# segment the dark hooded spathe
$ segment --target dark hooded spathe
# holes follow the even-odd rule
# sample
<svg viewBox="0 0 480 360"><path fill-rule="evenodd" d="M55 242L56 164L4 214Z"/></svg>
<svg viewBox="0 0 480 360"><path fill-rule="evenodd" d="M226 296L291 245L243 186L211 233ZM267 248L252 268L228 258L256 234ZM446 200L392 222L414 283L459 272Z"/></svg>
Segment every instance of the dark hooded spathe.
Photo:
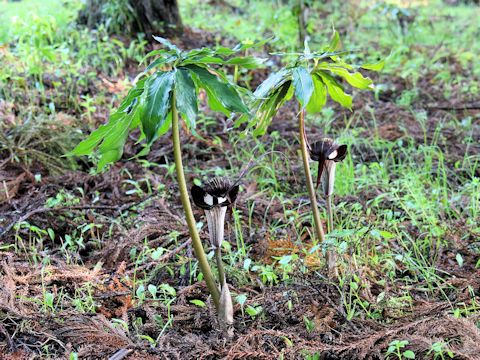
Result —
<svg viewBox="0 0 480 360"><path fill-rule="evenodd" d="M206 182L203 187L195 185L191 188L191 193L194 203L199 207L203 209L208 210L218 206L222 207L224 206L228 206L234 203L238 194L239 188L238 184L235 187L230 179L223 177L216 177Z"/></svg>
<svg viewBox="0 0 480 360"><path fill-rule="evenodd" d="M324 138L316 142L311 145L310 154L311 159L315 161L319 161L332 160L338 162L344 160L346 156L347 152L347 145L339 145L333 140L329 138Z"/></svg>
<svg viewBox="0 0 480 360"><path fill-rule="evenodd" d="M317 178L317 189L319 185L325 169L324 180L324 191L326 195L332 195L335 173L335 164L345 159L347 152L347 145L339 145L332 139L328 138L324 138L312 144L309 150L311 159L319 162Z"/></svg>

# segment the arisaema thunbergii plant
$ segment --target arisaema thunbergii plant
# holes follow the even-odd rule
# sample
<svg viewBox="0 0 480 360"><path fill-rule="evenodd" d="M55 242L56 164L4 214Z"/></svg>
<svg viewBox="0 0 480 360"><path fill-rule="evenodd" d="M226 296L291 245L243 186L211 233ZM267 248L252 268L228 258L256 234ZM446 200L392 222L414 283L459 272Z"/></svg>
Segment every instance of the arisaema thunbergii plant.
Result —
<svg viewBox="0 0 480 360"><path fill-rule="evenodd" d="M218 319L221 327L230 338L233 334L233 305L225 274L222 258L221 248L224 237L225 216L228 208L235 202L239 189L238 181L234 183L229 178L223 177L215 177L206 182L203 187L194 184L191 190L192 199L196 205L204 210L206 216L209 233L210 245L214 249L216 257L218 273L218 281L220 285L220 303L218 309Z"/></svg>
<svg viewBox="0 0 480 360"><path fill-rule="evenodd" d="M205 48L188 51L183 51L165 39L158 37L153 37L165 47L151 52L145 58L155 58L137 78L136 83L123 100L117 110L111 115L108 123L101 126L72 151L72 155L87 155L96 151L99 157L98 170L102 170L106 164L114 162L121 158L125 142L130 131L139 127L147 150L155 140L164 135L171 129L175 165L180 194L195 254L214 303L218 309L220 293L213 276L198 233L190 202L183 168L179 128L179 119L183 119L190 130L195 132L198 109L198 97L200 89L204 90L208 97L208 105L212 110L220 111L228 116L232 113L248 114L249 110L240 96L238 91L245 91L231 82L221 68L228 65L250 68L256 68L262 60L249 56L235 56L240 52L244 51L246 46L253 46L261 44L242 45L232 48L219 47L215 49Z"/></svg>
<svg viewBox="0 0 480 360"><path fill-rule="evenodd" d="M208 227L210 244L215 253L217 265L219 286L221 295L219 305L217 308L218 321L224 333L228 337L233 336L233 304L228 285L222 259L222 243L224 239L224 234L225 220L227 209L232 207L236 200L239 190L239 186L242 179L254 165L258 163L262 158L277 151L270 151L258 156L253 155L251 159L238 175L237 180L233 181L226 177L214 177L205 182L203 186L193 185L191 192L192 198L196 206L204 210Z"/></svg>
<svg viewBox="0 0 480 360"><path fill-rule="evenodd" d="M372 80L362 75L358 70L362 68L368 70L379 70L383 67L383 63L357 65L349 64L343 59L349 52L338 51L341 42L336 30L329 45L319 52L311 52L306 42L304 53L283 54L296 57L287 66L272 74L255 90L253 106L256 110L256 115L253 119L242 116L236 121L237 127L247 122L247 131L252 130L254 136L263 135L277 112L283 104L294 96L299 104L298 126L301 151L314 222L316 235L320 241L324 241L324 232L317 205L316 194L310 171L308 150L305 135L305 127L304 122L305 112L314 113L320 112L327 100L327 94L334 101L347 108L352 109L352 97L345 92L342 82L346 81L351 87L367 90L373 87ZM327 254L327 258L332 255L331 249Z"/></svg>
<svg viewBox="0 0 480 360"><path fill-rule="evenodd" d="M332 199L335 180L336 166L337 162L344 160L347 154L347 145L340 145L330 138L323 138L310 145L305 134L305 139L309 152L311 160L318 162L318 168L316 189L318 188L321 182L322 187L322 191L325 198L327 217L327 228L328 232L333 231L333 218ZM327 268L328 267L329 274L337 276L336 255L333 251L329 253Z"/></svg>

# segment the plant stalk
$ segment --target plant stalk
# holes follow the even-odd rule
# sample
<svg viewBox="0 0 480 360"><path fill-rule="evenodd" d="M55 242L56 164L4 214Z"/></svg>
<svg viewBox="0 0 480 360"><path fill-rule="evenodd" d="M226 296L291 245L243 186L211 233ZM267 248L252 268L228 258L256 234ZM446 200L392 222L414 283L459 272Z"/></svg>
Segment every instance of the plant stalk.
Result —
<svg viewBox="0 0 480 360"><path fill-rule="evenodd" d="M220 283L222 287L226 280L225 275L224 268L222 260L221 248L219 247L215 248L217 266L218 270L219 282Z"/></svg>
<svg viewBox="0 0 480 360"><path fill-rule="evenodd" d="M321 221L317 203L316 193L313 181L312 180L310 168L309 163L309 156L306 141L304 134L304 120L305 112L302 108L299 115L299 129L300 145L302 156L303 164L306 177L306 182L311 204L312 215L313 215L316 234L320 242L323 242L325 237L323 227Z"/></svg>
<svg viewBox="0 0 480 360"><path fill-rule="evenodd" d="M335 250L329 249L327 252L327 262L328 274L329 278L338 278L337 260ZM332 195L326 195L326 206L328 222L327 228L329 234L333 229L333 220L332 199Z"/></svg>
<svg viewBox="0 0 480 360"><path fill-rule="evenodd" d="M333 220L332 201L332 197L331 195L327 195L326 198L326 208L328 220L327 227L327 232L330 233L333 229Z"/></svg>
<svg viewBox="0 0 480 360"><path fill-rule="evenodd" d="M195 255L197 259L213 301L217 309L219 304L220 294L216 284L199 236L196 226L196 222L193 213L189 197L185 178L183 168L179 129L179 119L178 112L176 108L176 98L175 90L172 91L171 107L172 109L172 135L174 158L178 183L179 187L181 200L193 245Z"/></svg>
<svg viewBox="0 0 480 360"><path fill-rule="evenodd" d="M222 206L223 207L215 207L209 210L205 210L205 213L207 220L211 245L214 247L215 252L218 271L218 281L221 288L225 278L225 274L222 260L221 245L223 241L224 237L225 216L226 214L227 208Z"/></svg>

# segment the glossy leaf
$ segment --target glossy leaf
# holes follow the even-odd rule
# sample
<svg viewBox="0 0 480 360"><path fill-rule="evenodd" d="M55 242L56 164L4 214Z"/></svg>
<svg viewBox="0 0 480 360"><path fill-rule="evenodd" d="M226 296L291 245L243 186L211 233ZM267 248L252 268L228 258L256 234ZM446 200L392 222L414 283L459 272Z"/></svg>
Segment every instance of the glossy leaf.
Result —
<svg viewBox="0 0 480 360"><path fill-rule="evenodd" d="M256 57L250 56L246 56L248 57L235 57L230 59L225 62L225 64L230 65L237 65L247 69L253 69L257 68L261 66L265 60L266 59L261 59Z"/></svg>
<svg viewBox="0 0 480 360"><path fill-rule="evenodd" d="M344 92L344 91L340 84L330 75L322 71L320 71L316 73L321 77L323 82L326 84L330 97L335 101L344 107L351 109L352 103L352 97Z"/></svg>
<svg viewBox="0 0 480 360"><path fill-rule="evenodd" d="M363 64L360 66L364 69L374 71L380 71L384 68L385 62L385 60L378 61L380 62L369 64Z"/></svg>
<svg viewBox="0 0 480 360"><path fill-rule="evenodd" d="M297 67L292 69L292 73L293 83L295 95L297 99L302 106L304 109L309 102L314 90L314 86L311 75L307 69L303 67Z"/></svg>
<svg viewBox="0 0 480 360"><path fill-rule="evenodd" d="M212 107L212 109L216 110L215 108L225 113L225 110L229 111L244 113L248 113L249 111L233 85L220 80L219 77L211 73L205 68L195 65L187 65L186 68L198 78L197 86L205 89L209 98L209 103ZM221 107L218 106L219 103ZM221 109L222 106L224 110Z"/></svg>
<svg viewBox="0 0 480 360"><path fill-rule="evenodd" d="M93 132L91 133L89 137L78 144L68 155L89 155L102 140L107 136L110 131L112 131L119 121L134 109L131 108L133 102L143 93L144 87L145 79L141 79L128 93L117 110L109 118L109 122L101 126Z"/></svg>
<svg viewBox="0 0 480 360"><path fill-rule="evenodd" d="M151 76L146 82L144 91L141 98L141 102L143 107L141 116L142 128L146 136L147 142L150 143L155 139L157 132L162 126L170 109L170 99L173 82L175 75L175 71L169 71L167 72L158 72Z"/></svg>
<svg viewBox="0 0 480 360"><path fill-rule="evenodd" d="M329 52L335 52L340 46L340 37L338 31L335 30L332 36L332 37L331 41L327 50Z"/></svg>
<svg viewBox="0 0 480 360"><path fill-rule="evenodd" d="M224 62L226 61L221 58L214 56L205 56L201 57L189 58L181 63L183 64L181 65L196 64L216 64L220 65L226 63Z"/></svg>
<svg viewBox="0 0 480 360"><path fill-rule="evenodd" d="M178 69L175 75L175 81L176 103L178 110L182 115L189 128L193 130L196 126L196 117L198 112L197 97L196 88L194 83L188 70L184 69Z"/></svg>
<svg viewBox="0 0 480 360"><path fill-rule="evenodd" d="M325 85L319 76L313 73L312 78L314 86L314 90L309 102L306 108L309 113L315 113L320 112L326 103L327 97L327 90Z"/></svg>
<svg viewBox="0 0 480 360"><path fill-rule="evenodd" d="M288 99L290 90L292 87L292 81L287 81L276 91L266 100L261 104L257 112L256 117L256 127L253 133L254 136L259 136L265 133L273 118L276 114L280 108Z"/></svg>
<svg viewBox="0 0 480 360"><path fill-rule="evenodd" d="M129 132L131 123L134 116L134 112L131 113L122 117L115 125L111 127L109 132L105 136L100 146L99 147L100 159L97 165L97 171L102 170L106 164L114 162L120 159L123 153L123 148Z"/></svg>
<svg viewBox="0 0 480 360"><path fill-rule="evenodd" d="M267 79L258 86L254 93L254 97L262 98L266 97L268 93L278 85L285 81L289 77L290 73L290 69L283 69L275 73L272 73Z"/></svg>
<svg viewBox="0 0 480 360"><path fill-rule="evenodd" d="M215 53L222 56L229 56L234 54L238 51L227 47L220 46L215 49Z"/></svg>
<svg viewBox="0 0 480 360"><path fill-rule="evenodd" d="M152 57L164 54L168 52L166 49L157 49L159 50L154 50L148 53L148 54L144 56L140 62L140 66L142 64L148 59Z"/></svg>
<svg viewBox="0 0 480 360"><path fill-rule="evenodd" d="M343 68L331 66L328 69L329 71L342 77L352 86L356 88L365 90L366 89L370 89L373 83L371 79L364 77L360 72L351 73L347 70Z"/></svg>
<svg viewBox="0 0 480 360"><path fill-rule="evenodd" d="M178 60L178 56L174 55L172 55L168 57L161 57L155 60L147 66L147 67L143 73L147 73L147 72L156 67L158 67L164 64L166 64L176 60L177 58Z"/></svg>
<svg viewBox="0 0 480 360"><path fill-rule="evenodd" d="M68 155L89 155L102 140L105 136L112 128L116 124L110 120L109 123L100 126L100 127L90 134L88 138L80 142Z"/></svg>
<svg viewBox="0 0 480 360"><path fill-rule="evenodd" d="M156 41L160 43L168 49L171 50L176 51L174 52L180 53L180 49L176 46L166 39L162 37L153 35L153 37Z"/></svg>

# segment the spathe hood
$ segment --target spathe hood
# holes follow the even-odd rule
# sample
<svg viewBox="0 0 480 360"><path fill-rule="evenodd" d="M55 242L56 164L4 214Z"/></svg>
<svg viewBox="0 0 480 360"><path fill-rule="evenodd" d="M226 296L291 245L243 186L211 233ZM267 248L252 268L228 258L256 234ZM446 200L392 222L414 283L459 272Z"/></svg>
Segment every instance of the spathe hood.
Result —
<svg viewBox="0 0 480 360"><path fill-rule="evenodd" d="M225 177L216 177L204 183L203 187L195 185L191 188L191 194L195 205L205 210L209 210L215 207L220 206L218 207L228 206L234 203L237 197L239 189L239 185L233 186L233 182L229 179Z"/></svg>

